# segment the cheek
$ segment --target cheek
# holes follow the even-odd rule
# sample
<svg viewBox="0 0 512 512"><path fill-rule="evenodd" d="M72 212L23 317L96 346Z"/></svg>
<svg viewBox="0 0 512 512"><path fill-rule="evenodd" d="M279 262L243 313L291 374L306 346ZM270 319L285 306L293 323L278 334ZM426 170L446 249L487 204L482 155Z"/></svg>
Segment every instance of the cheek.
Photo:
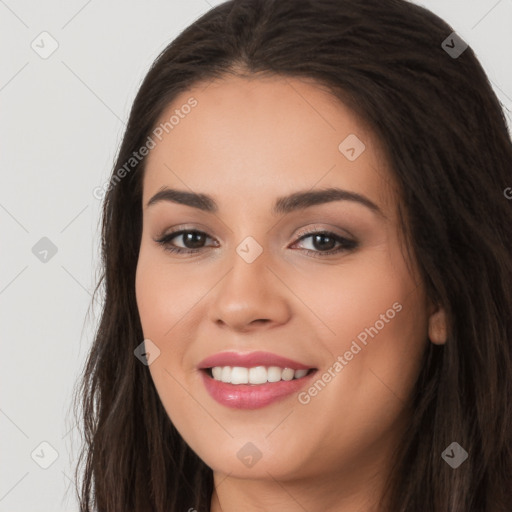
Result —
<svg viewBox="0 0 512 512"><path fill-rule="evenodd" d="M198 299L199 290L195 291L190 277L176 271L176 267L169 268L155 252L141 247L136 274L135 287L137 304L144 337L156 344L160 351L159 355L149 366L149 371L162 404L175 427L181 432L190 430L190 422L200 424L206 420L202 417L194 418L198 411L190 411L190 396L183 387L186 370L182 366L184 350L187 345L187 335L181 326L185 326L187 315Z"/></svg>
<svg viewBox="0 0 512 512"><path fill-rule="evenodd" d="M160 351L159 356L149 367L155 384L164 404L170 397L174 398L179 391L176 382L185 382L192 374L196 378L195 359L186 358L189 349L194 346L194 340L197 336L196 329L204 315L201 309L201 300L215 284L216 276L202 279L196 268L190 266L186 269L170 261L165 254L160 254L152 248L141 247L136 274L135 287L137 304L144 337L156 344Z"/></svg>
<svg viewBox="0 0 512 512"><path fill-rule="evenodd" d="M166 340L171 340L173 331L177 322L191 310L200 295L201 290L197 289L197 281L185 272L179 271L177 266L172 264L156 251L152 249L148 249L143 246L140 252L136 275L135 286L137 305L142 326L145 337L167 343Z"/></svg>
<svg viewBox="0 0 512 512"><path fill-rule="evenodd" d="M362 349L357 355L359 370L360 374L365 376L366 382L372 382L375 388L379 388L385 394L395 395L405 402L419 372L423 353L427 343L426 332L426 320L420 297L413 293L408 295L404 293L395 295L399 298L391 304L385 304L381 311L375 313L351 340L352 345L347 350L356 351L352 347L358 346Z"/></svg>
<svg viewBox="0 0 512 512"><path fill-rule="evenodd" d="M374 251L371 259L361 258L335 281L327 282L321 293L317 292L317 306L322 313L322 319L331 332L323 338L323 347L331 360L330 368L341 355L342 361L333 372L336 376L328 386L329 392L322 391L326 400L339 400L353 410L352 404L358 403L362 414L370 414L373 407L379 410L379 403L403 406L413 387L421 368L422 356L427 345L427 323L426 304L422 289L410 275L400 254L387 254L385 248L377 258Z"/></svg>
<svg viewBox="0 0 512 512"><path fill-rule="evenodd" d="M307 424L312 437L319 431L324 441L320 448L324 462L335 464L340 452L349 459L359 461L364 454L371 457L373 443L394 431L407 413L407 403L421 368L422 356L426 343L421 297L397 289L385 297L380 307L376 303L366 307L362 304L357 317L339 315L337 327L337 336L324 345L334 357L318 375L318 379L300 398L307 415ZM381 312L386 320L380 319Z"/></svg>
<svg viewBox="0 0 512 512"><path fill-rule="evenodd" d="M307 298L307 304L313 311L318 312L323 324L329 330L323 338L331 350L349 350L351 341L359 335L362 342L370 336L366 329L376 332L373 328L377 322L378 332L389 332L391 323L396 327L407 316L414 313L408 311L412 308L417 308L421 314L422 304L416 304L405 307L409 302L417 300L418 287L407 271L403 260L400 255L389 255L387 246L383 245L344 261L334 273L332 268L324 268L318 271L306 282L294 282L294 286L302 293L301 297ZM311 281L315 282L315 287L310 286Z"/></svg>
<svg viewBox="0 0 512 512"><path fill-rule="evenodd" d="M393 286L380 288L376 298L376 290L372 300L365 301L363 297L368 297L369 290L364 286L358 290L360 301L353 297L357 307L348 300L345 311L338 312L337 323L333 325L337 335L326 339L326 348L334 357L332 364L337 360L339 364L334 371L336 378L331 379L332 383L324 397L326 401L337 400L347 410L357 411L358 418L354 420L353 424L372 422L383 415L391 417L404 407L420 372L423 354L427 344L427 321L424 303L420 290L405 283L401 286L395 282ZM353 404L359 404L355 410Z"/></svg>

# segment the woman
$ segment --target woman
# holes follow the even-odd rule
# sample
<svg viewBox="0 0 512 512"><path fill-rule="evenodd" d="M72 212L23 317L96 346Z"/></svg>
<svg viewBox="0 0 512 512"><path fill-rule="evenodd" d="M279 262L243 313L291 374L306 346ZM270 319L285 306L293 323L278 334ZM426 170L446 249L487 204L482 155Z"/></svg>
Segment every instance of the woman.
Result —
<svg viewBox="0 0 512 512"><path fill-rule="evenodd" d="M102 240L105 295L103 314L80 388L86 444L77 473L82 476L81 511L265 511L492 512L510 510L512 484L511 340L512 212L504 190L511 186L512 147L501 106L472 50L441 20L425 9L401 0L234 0L215 7L185 30L157 58L137 94L104 203Z"/></svg>

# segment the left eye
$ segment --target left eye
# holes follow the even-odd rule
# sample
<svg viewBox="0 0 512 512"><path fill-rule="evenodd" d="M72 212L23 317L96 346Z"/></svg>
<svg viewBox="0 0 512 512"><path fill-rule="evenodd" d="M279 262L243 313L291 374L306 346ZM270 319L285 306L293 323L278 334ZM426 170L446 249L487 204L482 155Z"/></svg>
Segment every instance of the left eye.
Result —
<svg viewBox="0 0 512 512"><path fill-rule="evenodd" d="M358 245L356 241L342 237L334 233L326 231L315 231L317 232L308 233L299 238L298 242L310 238L312 246L317 250L312 251L308 249L304 249L309 253L325 255L333 254L348 250L355 249ZM331 249L334 244L339 244L339 248ZM323 248L328 250L320 250Z"/></svg>
<svg viewBox="0 0 512 512"><path fill-rule="evenodd" d="M358 245L357 241L342 237L334 233L326 231L314 231L316 232L307 233L301 236L294 245L304 240L311 238L311 243L315 250L307 249L303 249L309 254L316 256L321 255L328 255L350 250L355 249ZM155 241L167 251L173 253L187 254L200 252L204 248L202 245L209 236L203 232L195 230L182 230L170 233ZM181 237L185 247L178 247L172 243L173 239ZM339 244L338 248L332 249L333 244Z"/></svg>

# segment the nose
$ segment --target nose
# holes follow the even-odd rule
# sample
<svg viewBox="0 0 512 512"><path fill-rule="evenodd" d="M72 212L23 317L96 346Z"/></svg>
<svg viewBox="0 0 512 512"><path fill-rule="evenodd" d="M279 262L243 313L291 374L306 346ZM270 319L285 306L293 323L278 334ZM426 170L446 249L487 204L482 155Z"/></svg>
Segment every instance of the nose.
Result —
<svg viewBox="0 0 512 512"><path fill-rule="evenodd" d="M279 278L268 254L264 250L258 257L251 262L235 252L232 259L232 266L212 292L211 304L209 310L210 319L219 326L240 332L247 332L257 329L268 329L287 322L291 312L289 300L291 293Z"/></svg>

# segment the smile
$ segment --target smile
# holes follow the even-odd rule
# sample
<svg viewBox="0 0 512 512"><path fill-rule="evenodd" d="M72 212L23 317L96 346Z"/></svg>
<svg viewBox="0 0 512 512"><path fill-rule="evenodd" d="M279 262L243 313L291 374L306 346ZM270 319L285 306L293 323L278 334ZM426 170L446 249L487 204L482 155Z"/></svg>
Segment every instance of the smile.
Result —
<svg viewBox="0 0 512 512"><path fill-rule="evenodd" d="M304 387L308 385L312 377L317 371L316 369L301 369L295 370L288 368L258 366L250 368L225 366L204 369L200 372L202 377L203 383L210 396L219 403L227 407L238 409L256 409L264 407L299 392Z"/></svg>

